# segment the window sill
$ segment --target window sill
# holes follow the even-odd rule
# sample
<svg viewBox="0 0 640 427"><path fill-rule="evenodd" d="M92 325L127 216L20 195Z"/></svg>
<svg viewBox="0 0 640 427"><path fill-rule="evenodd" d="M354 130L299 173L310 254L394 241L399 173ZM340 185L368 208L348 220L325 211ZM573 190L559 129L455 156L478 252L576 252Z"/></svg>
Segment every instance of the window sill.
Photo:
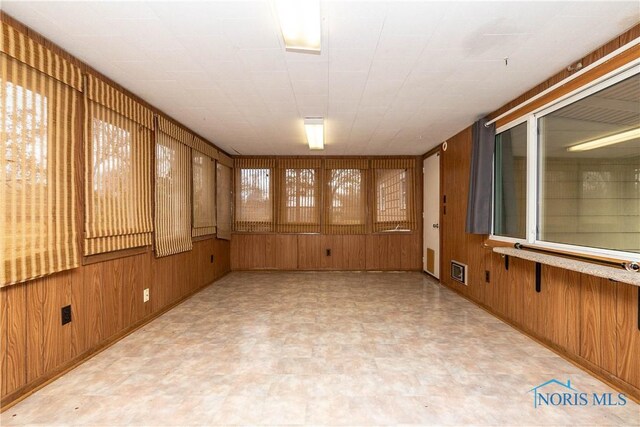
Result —
<svg viewBox="0 0 640 427"><path fill-rule="evenodd" d="M493 247L493 252L503 255L512 256L534 262L574 271L585 274L630 284L640 287L640 273L628 271L618 268L568 258L569 254L562 255L560 252L558 255L544 254L524 249L518 249L504 245L497 245ZM488 242L486 246L491 246ZM505 242L496 242L500 244Z"/></svg>
<svg viewBox="0 0 640 427"><path fill-rule="evenodd" d="M218 236L214 233L215 234L209 234L200 236L192 237L192 241L193 243L207 240L214 239Z"/></svg>
<svg viewBox="0 0 640 427"><path fill-rule="evenodd" d="M148 252L151 248L151 246L143 246L145 247L130 248L116 251L97 254L83 257L82 265L87 265L123 258L143 254Z"/></svg>

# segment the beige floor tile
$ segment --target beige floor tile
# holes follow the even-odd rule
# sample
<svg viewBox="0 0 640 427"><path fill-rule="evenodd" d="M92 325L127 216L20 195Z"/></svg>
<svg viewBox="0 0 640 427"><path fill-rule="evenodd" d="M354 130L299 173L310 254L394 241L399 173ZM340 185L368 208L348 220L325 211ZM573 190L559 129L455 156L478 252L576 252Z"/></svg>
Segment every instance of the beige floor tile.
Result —
<svg viewBox="0 0 640 427"><path fill-rule="evenodd" d="M639 406L630 401L625 407L534 408L528 389L551 378L568 379L585 391L612 392L609 387L459 296L418 273L273 273L246 272L232 273L0 415L0 425L166 426L259 425L523 425L640 425Z"/></svg>

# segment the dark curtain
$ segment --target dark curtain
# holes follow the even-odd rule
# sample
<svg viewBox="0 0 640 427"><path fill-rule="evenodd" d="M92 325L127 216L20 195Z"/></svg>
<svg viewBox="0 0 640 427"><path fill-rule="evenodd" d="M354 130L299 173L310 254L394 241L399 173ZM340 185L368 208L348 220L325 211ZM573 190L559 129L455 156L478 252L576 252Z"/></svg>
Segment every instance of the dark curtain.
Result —
<svg viewBox="0 0 640 427"><path fill-rule="evenodd" d="M469 186L466 225L466 232L472 234L490 234L491 228L491 219L493 160L495 133L495 123L489 126L485 126L488 120L484 117L473 124L472 137L473 142Z"/></svg>

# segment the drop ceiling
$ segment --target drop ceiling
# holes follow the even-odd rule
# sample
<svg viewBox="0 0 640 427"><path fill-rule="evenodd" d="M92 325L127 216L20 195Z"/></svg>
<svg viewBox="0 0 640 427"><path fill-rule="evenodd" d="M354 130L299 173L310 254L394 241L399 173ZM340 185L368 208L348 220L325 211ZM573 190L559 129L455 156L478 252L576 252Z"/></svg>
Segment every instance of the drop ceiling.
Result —
<svg viewBox="0 0 640 427"><path fill-rule="evenodd" d="M39 2L3 0L2 9L230 153L265 155L406 155L421 154L552 75L640 21L638 2L383 2L322 1L322 54L316 55L285 52L274 8L269 1L199 2ZM306 145L302 119L305 115L326 117L326 149L322 152L310 152Z"/></svg>

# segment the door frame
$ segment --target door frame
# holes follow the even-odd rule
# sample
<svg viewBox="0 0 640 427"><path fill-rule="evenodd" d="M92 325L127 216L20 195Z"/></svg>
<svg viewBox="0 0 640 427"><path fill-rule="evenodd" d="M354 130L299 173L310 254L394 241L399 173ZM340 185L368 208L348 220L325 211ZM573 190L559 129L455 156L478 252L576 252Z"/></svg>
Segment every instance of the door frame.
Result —
<svg viewBox="0 0 640 427"><path fill-rule="evenodd" d="M438 190L438 241L438 264L439 276L442 276L443 272L442 267L442 250L443 246L442 241L442 222L443 218L442 199L443 180L442 179L442 158L443 150L441 150L441 143L423 155L422 159L423 177L423 194L422 219L423 227L425 227L425 213L424 204L425 196L424 177L426 174L424 168L424 164L425 160L433 156L438 156L438 177L439 181ZM440 278L437 277L425 270L426 259L422 262L422 271L426 274L440 282ZM426 242L424 238L424 230L423 233L422 254L426 258Z"/></svg>

